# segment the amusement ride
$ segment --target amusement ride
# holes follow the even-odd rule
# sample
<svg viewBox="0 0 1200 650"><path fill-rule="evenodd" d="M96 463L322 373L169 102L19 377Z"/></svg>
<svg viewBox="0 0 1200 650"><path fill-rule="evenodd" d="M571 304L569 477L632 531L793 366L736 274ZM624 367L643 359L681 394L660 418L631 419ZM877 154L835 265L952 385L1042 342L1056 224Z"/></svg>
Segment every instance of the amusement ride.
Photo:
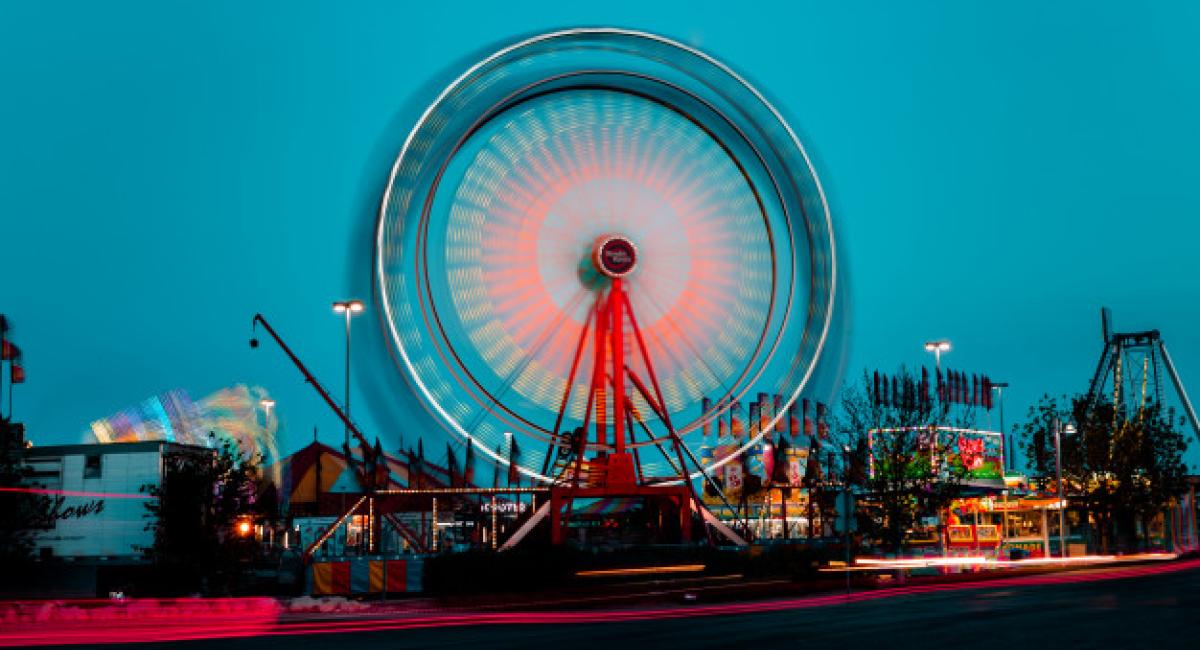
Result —
<svg viewBox="0 0 1200 650"><path fill-rule="evenodd" d="M798 137L766 98L730 68L694 48L655 35L615 29L575 29L536 36L500 50L467 70L447 87L420 117L395 160L378 215L375 278L379 311L402 371L436 420L463 443L526 481L545 498L504 546L510 547L548 517L553 541L562 543L577 499L642 499L679 541L691 540L693 528L740 544L745 542L706 510L696 486L721 494L715 471L747 453L780 424L811 384L832 335L839 278L829 208L815 170ZM779 396L748 434L702 459L696 454L714 424L764 395ZM355 439L367 443L341 413Z"/></svg>

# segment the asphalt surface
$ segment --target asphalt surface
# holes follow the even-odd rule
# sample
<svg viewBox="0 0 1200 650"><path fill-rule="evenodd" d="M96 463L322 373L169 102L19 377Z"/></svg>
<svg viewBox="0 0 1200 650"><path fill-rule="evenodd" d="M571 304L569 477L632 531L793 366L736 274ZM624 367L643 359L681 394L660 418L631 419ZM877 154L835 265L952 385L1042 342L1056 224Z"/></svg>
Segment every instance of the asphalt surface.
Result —
<svg viewBox="0 0 1200 650"><path fill-rule="evenodd" d="M1087 581L1069 582L1009 581L896 595L876 595L848 602L835 596L795 608L780 600L738 604L732 615L720 605L675 605L635 610L578 612L564 619L530 613L528 619L506 618L504 624L480 623L467 613L450 625L436 622L399 629L373 630L375 626L388 626L388 622L365 620L330 634L320 626L259 636L182 642L137 644L139 648L293 650L339 647L420 648L609 648L619 650L641 648L781 648L785 647L923 649L954 647L972 650L983 648L1200 648L1200 567L1193 565L1187 569L1103 579L1095 572L1079 572ZM652 620L614 620L644 617L648 611Z"/></svg>

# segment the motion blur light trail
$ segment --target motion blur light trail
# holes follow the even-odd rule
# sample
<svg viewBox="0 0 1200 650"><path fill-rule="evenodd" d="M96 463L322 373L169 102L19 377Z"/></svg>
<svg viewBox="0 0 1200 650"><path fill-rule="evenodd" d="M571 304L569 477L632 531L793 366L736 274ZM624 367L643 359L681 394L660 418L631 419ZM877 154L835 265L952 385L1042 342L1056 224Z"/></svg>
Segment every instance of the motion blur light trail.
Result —
<svg viewBox="0 0 1200 650"><path fill-rule="evenodd" d="M247 637L347 633L483 625L594 624L777 612L940 592L966 590L988 590L1090 582L1141 577L1200 569L1200 559L1113 568L1100 568L1055 574L1001 578L980 582L922 585L757 602L637 609L564 612L476 612L439 614L371 615L349 621L343 618L326 622L281 620L281 607L270 598L114 602L106 601L77 601L57 610L40 603L0 603L0 619L6 623L0 632L0 647L67 644L125 643L151 641L174 641Z"/></svg>
<svg viewBox="0 0 1200 650"><path fill-rule="evenodd" d="M0 647L63 644L124 643L255 636L277 628L281 609L278 602L269 598L213 598L209 599L185 599L75 600L62 603L31 601L12 601L0 603Z"/></svg>
<svg viewBox="0 0 1200 650"><path fill-rule="evenodd" d="M1122 556L1106 555L1092 555L1068 557L1030 558L1019 560L994 559L981 556L930 558L912 558L884 559L864 558L856 560L855 565L848 569L854 571L873 571L894 569L953 567L1015 568L1041 566L1075 566L1172 560L1179 556L1174 553L1142 553ZM844 565L822 568L821 572L843 572L848 570Z"/></svg>

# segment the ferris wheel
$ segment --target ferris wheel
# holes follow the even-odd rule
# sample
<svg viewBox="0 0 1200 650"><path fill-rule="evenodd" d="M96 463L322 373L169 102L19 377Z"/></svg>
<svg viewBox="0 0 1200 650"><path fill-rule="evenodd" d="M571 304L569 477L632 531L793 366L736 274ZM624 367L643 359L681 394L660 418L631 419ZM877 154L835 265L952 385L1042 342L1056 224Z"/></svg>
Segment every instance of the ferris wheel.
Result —
<svg viewBox="0 0 1200 650"><path fill-rule="evenodd" d="M729 68L695 49L654 35L613 29L579 29L541 35L505 48L472 67L445 89L418 121L396 159L378 217L376 274L383 317L404 372L440 423L501 465L512 462L520 473L545 484L563 480L555 459L589 456L636 457L638 478L649 483L702 472L663 450L672 443L697 448L729 410L762 394L781 396L768 424L707 462L709 472L745 452L778 423L809 382L829 338L838 278L828 205L813 167L795 134L765 98Z"/></svg>

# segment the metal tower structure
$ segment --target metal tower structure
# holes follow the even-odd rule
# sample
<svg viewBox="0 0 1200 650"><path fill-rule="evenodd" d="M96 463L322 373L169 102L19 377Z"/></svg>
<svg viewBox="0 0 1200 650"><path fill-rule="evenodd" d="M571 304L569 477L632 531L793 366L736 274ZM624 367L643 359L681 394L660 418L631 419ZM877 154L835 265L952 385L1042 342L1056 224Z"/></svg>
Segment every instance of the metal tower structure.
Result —
<svg viewBox="0 0 1200 650"><path fill-rule="evenodd" d="M1200 423L1159 330L1121 333L1112 331L1111 311L1107 308L1101 308L1101 320L1104 345L1098 365L1088 390L1088 404L1092 405L1109 395L1118 412L1137 414L1151 402L1163 403L1165 397L1163 379L1164 372L1169 378L1194 434L1200 441Z"/></svg>

